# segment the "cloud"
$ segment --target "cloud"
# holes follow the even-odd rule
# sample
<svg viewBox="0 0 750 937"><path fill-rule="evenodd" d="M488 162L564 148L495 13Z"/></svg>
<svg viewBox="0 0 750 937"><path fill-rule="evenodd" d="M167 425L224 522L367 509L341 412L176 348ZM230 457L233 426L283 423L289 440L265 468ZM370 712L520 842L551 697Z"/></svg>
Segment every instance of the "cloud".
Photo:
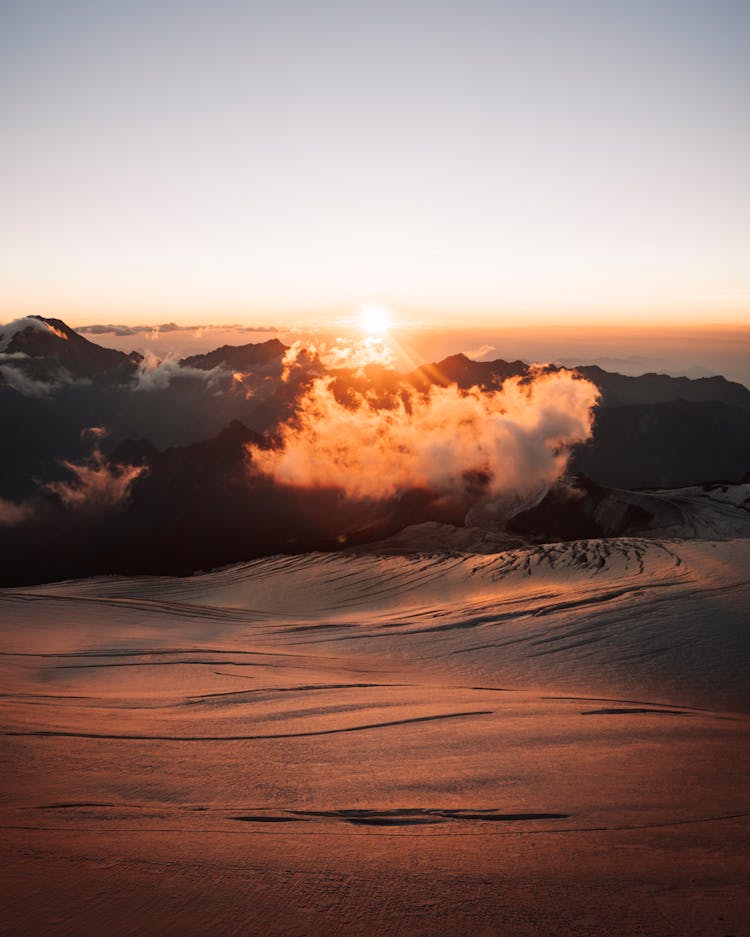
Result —
<svg viewBox="0 0 750 937"><path fill-rule="evenodd" d="M171 355L162 360L152 352L147 350L144 354L138 368L134 389L138 391L165 390L175 378L197 378L203 381L209 386L224 378L228 381L231 376L231 372L221 366L208 370L181 365L177 356Z"/></svg>
<svg viewBox="0 0 750 937"><path fill-rule="evenodd" d="M0 352L5 351L17 333L30 328L43 332L53 331L59 335L58 330L51 326L34 317L30 316L17 319L0 326Z"/></svg>
<svg viewBox="0 0 750 937"><path fill-rule="evenodd" d="M249 446L253 470L272 477L281 484L309 488L341 488L351 497L381 499L418 487L467 504L482 498L519 502L540 496L565 470L571 446L589 439L598 391L594 384L565 371L507 380L499 390L487 393L475 388L464 392L454 386L433 388L425 395L403 385L389 407L377 407L369 395L355 392L343 403L334 395L331 376L315 379L306 391L294 416L280 427L278 448L264 450Z"/></svg>
<svg viewBox="0 0 750 937"><path fill-rule="evenodd" d="M338 338L333 342L321 345L318 353L325 367L330 370L339 368L358 369L374 364L388 367L394 363L394 357L382 337L376 336L369 336L361 340Z"/></svg>
<svg viewBox="0 0 750 937"><path fill-rule="evenodd" d="M338 338L333 341L296 341L287 349L282 362L283 367L282 380L288 381L295 371L320 374L325 370L350 369L360 371L367 366L375 364L387 367L394 363L393 355L382 337L370 336L361 340Z"/></svg>
<svg viewBox="0 0 750 937"><path fill-rule="evenodd" d="M101 335L113 335L119 337L133 336L145 333L153 337L161 333L180 332L187 332L194 333L197 338L207 332L216 331L259 332L279 332L278 327L270 325L242 325L238 324L226 325L179 325L173 322L154 325L97 324L76 327L76 331L80 334Z"/></svg>
<svg viewBox="0 0 750 937"><path fill-rule="evenodd" d="M138 327L111 324L111 325L101 324L103 325L80 326L76 328L77 333L85 335L113 335L121 337L131 336L139 333L142 330Z"/></svg>
<svg viewBox="0 0 750 937"><path fill-rule="evenodd" d="M17 525L27 520L33 512L32 506L24 503L20 504L10 501L0 497L0 527Z"/></svg>
<svg viewBox="0 0 750 937"><path fill-rule="evenodd" d="M145 466L133 465L112 465L104 458L98 443L108 433L104 427L90 427L83 431L82 436L88 436L94 440L94 447L91 455L79 464L63 459L61 464L68 470L72 477L70 481L52 481L45 484L43 488L57 495L67 508L94 510L112 508L123 502L128 495L132 482L146 471Z"/></svg>
<svg viewBox="0 0 750 937"><path fill-rule="evenodd" d="M482 346L476 349L465 352L466 356L471 359L478 360L496 350L494 345L488 344L483 344Z"/></svg>
<svg viewBox="0 0 750 937"><path fill-rule="evenodd" d="M89 386L92 382L87 378L74 378L64 367L56 367L53 372L54 376L42 381L33 377L16 364L7 362L18 362L23 365L33 361L29 356L22 353L0 353L0 385L5 384L24 396L41 398L51 396L59 392L64 387L75 386Z"/></svg>
<svg viewBox="0 0 750 937"><path fill-rule="evenodd" d="M36 380L24 373L20 368L7 364L0 364L0 375L6 384L14 390L27 397L47 397L59 389L60 384L55 382L43 381Z"/></svg>

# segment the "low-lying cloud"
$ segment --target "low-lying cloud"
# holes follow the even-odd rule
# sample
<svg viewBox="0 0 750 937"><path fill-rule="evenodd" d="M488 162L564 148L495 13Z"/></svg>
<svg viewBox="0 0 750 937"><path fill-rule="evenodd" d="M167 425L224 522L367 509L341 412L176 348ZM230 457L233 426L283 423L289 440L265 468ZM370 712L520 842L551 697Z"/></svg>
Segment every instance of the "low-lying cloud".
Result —
<svg viewBox="0 0 750 937"><path fill-rule="evenodd" d="M61 464L67 469L71 476L70 481L52 481L45 484L45 488L59 497L66 508L95 510L112 508L123 502L128 495L132 482L146 471L145 466L114 464L109 463L99 447L100 440L106 436L106 430L102 427L91 427L83 432L95 442L90 456L78 464L68 460L62 460Z"/></svg>
<svg viewBox="0 0 750 937"><path fill-rule="evenodd" d="M226 369L218 368L205 370L180 364L180 360L174 355L161 359L151 352L146 351L139 365L135 380L134 389L140 391L159 391L167 389L173 380L190 378L199 380L210 386L217 382L222 376L227 377L229 373Z"/></svg>
<svg viewBox="0 0 750 937"><path fill-rule="evenodd" d="M318 377L307 389L294 416L280 427L278 448L249 447L254 470L274 478L280 484L309 488L340 488L352 497L382 499L416 487L463 501L481 498L522 500L537 496L565 472L571 446L591 438L594 407L600 394L594 384L565 371L507 380L499 390L487 393L474 388L464 392L454 386L436 387L424 394L404 385L389 407L376 406L372 396L354 392L343 402L334 395L332 377Z"/></svg>
<svg viewBox="0 0 750 937"><path fill-rule="evenodd" d="M23 523L31 517L33 512L32 506L26 503L17 503L0 497L0 527L17 525Z"/></svg>
<svg viewBox="0 0 750 937"><path fill-rule="evenodd" d="M88 386L92 383L90 379L73 377L65 368L59 367L54 370L54 376L43 379L37 379L17 365L30 361L29 356L22 353L0 353L0 385L4 384L23 396L41 398L50 397L55 395L65 388Z"/></svg>
<svg viewBox="0 0 750 937"><path fill-rule="evenodd" d="M15 365L6 363L10 356L0 355L0 382L26 397L44 397L49 396L59 389L60 383L36 380Z"/></svg>
<svg viewBox="0 0 750 937"><path fill-rule="evenodd" d="M234 331L246 333L259 332L278 332L278 327L271 325L243 325L239 324L225 325L179 325L173 322L152 325L96 324L76 327L76 331L81 334L98 335L111 335L122 337L144 334L157 336L161 333L186 332L198 335L211 331Z"/></svg>
<svg viewBox="0 0 750 937"><path fill-rule="evenodd" d="M287 350L282 361L282 380L288 381L295 372L320 373L328 370L347 369L359 371L372 364L388 367L394 364L394 357L382 337L370 336L360 340L349 339L340 337L332 341L295 341Z"/></svg>

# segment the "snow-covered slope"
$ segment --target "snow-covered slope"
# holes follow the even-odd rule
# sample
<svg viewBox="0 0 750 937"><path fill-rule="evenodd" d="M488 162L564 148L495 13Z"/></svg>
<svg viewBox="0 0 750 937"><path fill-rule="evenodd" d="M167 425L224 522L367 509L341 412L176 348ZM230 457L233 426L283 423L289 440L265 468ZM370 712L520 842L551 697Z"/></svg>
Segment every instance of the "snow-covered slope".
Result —
<svg viewBox="0 0 750 937"><path fill-rule="evenodd" d="M187 578L101 578L4 592L5 614L20 607L39 626L48 616L58 645L106 651L110 643L112 610L137 624L138 647L168 649L163 621L182 629L181 646L220 642L227 650L244 645L237 638L237 622L243 623L242 640L269 649L291 646L315 653L326 647L411 668L417 659L422 667L527 686L541 684L654 695L677 702L750 708L750 689L745 668L750 650L750 540L714 542L672 542L623 538L542 545L487 555L431 553L401 556L358 554L313 554L265 559ZM32 637L28 628L4 639L20 650ZM60 630L60 608L71 610L70 631ZM133 643L132 632L116 629L117 642Z"/></svg>
<svg viewBox="0 0 750 937"><path fill-rule="evenodd" d="M746 933L749 922L747 844L750 833L750 540L677 542L623 538L554 544L490 554L319 554L273 558L186 578L95 579L0 592L0 661L3 771L0 776L0 855L6 886L0 896L0 921L14 935L250 934L444 937L455 934L650 937Z"/></svg>
<svg viewBox="0 0 750 937"><path fill-rule="evenodd" d="M509 523L510 533L537 541L568 540L582 536L612 537L635 536L666 540L674 538L720 540L750 537L750 484L715 483L674 489L643 490L637 491L604 487L580 477L571 484L563 483L552 488L537 505L514 516Z"/></svg>

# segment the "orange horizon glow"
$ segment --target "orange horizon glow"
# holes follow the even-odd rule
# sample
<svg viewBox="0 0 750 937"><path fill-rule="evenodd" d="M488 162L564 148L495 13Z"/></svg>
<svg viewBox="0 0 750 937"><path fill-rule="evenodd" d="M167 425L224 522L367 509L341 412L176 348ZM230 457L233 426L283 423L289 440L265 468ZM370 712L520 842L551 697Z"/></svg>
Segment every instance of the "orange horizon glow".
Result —
<svg viewBox="0 0 750 937"><path fill-rule="evenodd" d="M345 308L230 306L217 311L216 306L201 308L186 306L152 306L137 308L112 305L90 308L85 305L66 306L62 303L0 303L0 325L27 316L63 319L72 328L107 324L138 327L149 326L156 328L165 323L173 323L182 328L248 328L271 329L279 331L362 331L381 334L390 331L445 331L459 328L463 331L507 330L521 333L552 329L557 330L587 329L598 332L660 331L750 329L750 304L737 309L684 310L645 308L606 310L526 310L451 308L426 309L393 303L379 304L390 319L382 330L363 326L362 310L370 304L357 303Z"/></svg>

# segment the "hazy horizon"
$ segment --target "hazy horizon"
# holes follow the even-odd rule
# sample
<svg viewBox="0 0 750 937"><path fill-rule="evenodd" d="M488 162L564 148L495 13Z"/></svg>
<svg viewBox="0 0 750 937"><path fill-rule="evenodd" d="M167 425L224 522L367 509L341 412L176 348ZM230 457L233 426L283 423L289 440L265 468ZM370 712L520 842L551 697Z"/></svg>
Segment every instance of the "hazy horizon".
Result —
<svg viewBox="0 0 750 937"><path fill-rule="evenodd" d="M721 375L750 387L750 326L639 327L605 326L582 329L574 326L541 327L457 326L410 327L395 322L390 332L402 355L402 367L413 366L459 353L481 360L497 359L551 362L567 366L597 364L607 370L633 375L657 372L693 378ZM240 345L278 337L287 344L319 338L362 337L362 331L352 317L336 325L288 328L261 322L210 324L153 323L149 326L133 323L79 325L74 318L67 324L81 328L88 340L126 352L150 352L158 356L202 354L224 344Z"/></svg>

